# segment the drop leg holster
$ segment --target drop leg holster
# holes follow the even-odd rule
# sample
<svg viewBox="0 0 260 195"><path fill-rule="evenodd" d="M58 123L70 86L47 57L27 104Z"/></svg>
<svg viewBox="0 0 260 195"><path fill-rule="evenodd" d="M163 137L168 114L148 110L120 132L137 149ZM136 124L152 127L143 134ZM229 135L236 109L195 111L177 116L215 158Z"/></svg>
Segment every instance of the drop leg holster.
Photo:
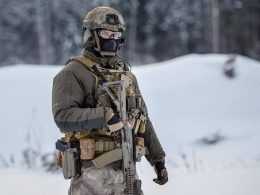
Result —
<svg viewBox="0 0 260 195"><path fill-rule="evenodd" d="M81 174L81 164L79 146L79 142L77 141L63 142L65 141L58 140L56 143L56 149L63 153L62 160L62 165L61 163L63 175L65 179L70 179L76 176L80 176Z"/></svg>

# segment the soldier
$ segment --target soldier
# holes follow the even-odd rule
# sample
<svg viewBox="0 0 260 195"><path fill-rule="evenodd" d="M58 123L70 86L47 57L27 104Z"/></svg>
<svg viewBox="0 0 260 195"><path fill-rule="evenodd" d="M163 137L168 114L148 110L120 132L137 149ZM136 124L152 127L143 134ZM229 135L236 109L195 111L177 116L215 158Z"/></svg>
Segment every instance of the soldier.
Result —
<svg viewBox="0 0 260 195"><path fill-rule="evenodd" d="M72 58L67 62L65 67L55 76L53 83L52 109L55 122L64 136L61 140L56 143L56 148L62 151L58 157L58 163L63 169L64 178L72 178L69 193L71 195L133 194L143 194L140 188L140 192L126 192L125 185L126 176L124 174L124 153L121 149L124 124L109 92L102 87L102 83L107 82L119 81L123 80L126 85L124 97L122 101L126 102L127 126L134 132L133 141L134 149L133 153L135 162L139 160L143 154L146 158L155 169L158 177L153 181L161 185L165 184L168 180L168 175L165 166L165 154L157 137L154 129L147 113L147 108L140 92L136 78L129 69L123 59L118 56L118 51L125 42L123 35L125 28L125 23L120 13L114 9L107 7L97 7L88 13L83 23L84 48L82 56ZM109 91L114 94L116 99L119 99L120 89L112 86Z"/></svg>

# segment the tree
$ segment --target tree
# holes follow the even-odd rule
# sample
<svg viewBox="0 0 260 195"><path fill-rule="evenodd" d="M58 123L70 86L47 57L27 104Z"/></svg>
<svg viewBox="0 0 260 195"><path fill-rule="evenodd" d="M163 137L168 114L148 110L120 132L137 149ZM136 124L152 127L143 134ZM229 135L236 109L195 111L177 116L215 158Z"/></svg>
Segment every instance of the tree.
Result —
<svg viewBox="0 0 260 195"><path fill-rule="evenodd" d="M132 63L137 64L149 63L169 59L174 57L191 53L207 53L211 52L220 53L236 53L249 56L260 60L260 0L166 0L162 1L154 0L131 0L123 2L119 0L99 0L91 1L77 0L73 1L69 0L0 0L0 30L1 34L0 39L1 48L0 49L1 65L20 63L51 64L64 64L66 60L72 56L80 55L82 50L82 35L81 33L82 21L88 11L98 6L110 6L115 8L121 12L125 19L127 27L125 33L126 43L121 52L122 56Z"/></svg>

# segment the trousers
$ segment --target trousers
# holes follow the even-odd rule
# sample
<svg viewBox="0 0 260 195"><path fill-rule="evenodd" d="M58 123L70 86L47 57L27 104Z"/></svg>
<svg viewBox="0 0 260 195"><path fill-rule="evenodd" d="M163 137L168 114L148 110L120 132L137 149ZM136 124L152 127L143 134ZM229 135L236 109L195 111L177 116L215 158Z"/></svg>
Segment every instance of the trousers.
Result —
<svg viewBox="0 0 260 195"><path fill-rule="evenodd" d="M122 170L118 170L110 166L105 167L101 169L98 168L94 166L90 166L92 167L83 167L82 169L81 176L79 177L74 177L71 181L68 195L123 195L123 172Z"/></svg>

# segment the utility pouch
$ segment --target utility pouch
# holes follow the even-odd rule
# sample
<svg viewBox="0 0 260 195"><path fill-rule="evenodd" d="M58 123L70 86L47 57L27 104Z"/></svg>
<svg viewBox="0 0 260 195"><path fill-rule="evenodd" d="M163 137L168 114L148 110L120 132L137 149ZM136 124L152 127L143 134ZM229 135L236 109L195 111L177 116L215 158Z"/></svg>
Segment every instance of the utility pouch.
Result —
<svg viewBox="0 0 260 195"><path fill-rule="evenodd" d="M140 137L136 137L136 153L135 151L136 157L136 161L139 162L141 161L142 156L146 155L146 151L144 143L144 138Z"/></svg>
<svg viewBox="0 0 260 195"><path fill-rule="evenodd" d="M145 133L146 127L146 117L143 115L141 115L140 118L140 124L138 130L138 132L142 134Z"/></svg>
<svg viewBox="0 0 260 195"><path fill-rule="evenodd" d="M80 158L84 160L90 160L94 158L95 152L95 143L94 139L81 139L80 142Z"/></svg>
<svg viewBox="0 0 260 195"><path fill-rule="evenodd" d="M144 147L144 138L142 137L136 137L136 145L143 147Z"/></svg>
<svg viewBox="0 0 260 195"><path fill-rule="evenodd" d="M81 174L81 165L79 155L79 151L78 142L66 142L59 140L56 143L56 149L57 149L63 153L62 159L62 163L61 163L63 175L65 179L70 179L76 176L80 176Z"/></svg>
<svg viewBox="0 0 260 195"><path fill-rule="evenodd" d="M131 121L129 121L133 128L136 135L137 132L142 134L145 133L146 127L146 118L138 109L134 109L131 111L130 120Z"/></svg>

